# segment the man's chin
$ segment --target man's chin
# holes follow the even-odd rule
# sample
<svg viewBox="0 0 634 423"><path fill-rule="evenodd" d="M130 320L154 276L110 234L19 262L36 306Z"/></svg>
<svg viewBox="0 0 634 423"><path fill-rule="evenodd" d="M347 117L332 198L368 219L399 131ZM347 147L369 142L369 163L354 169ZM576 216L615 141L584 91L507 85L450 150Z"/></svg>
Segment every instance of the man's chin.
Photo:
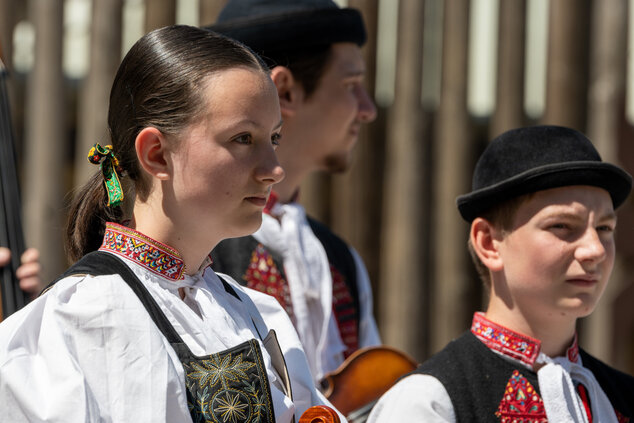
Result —
<svg viewBox="0 0 634 423"><path fill-rule="evenodd" d="M326 158L325 163L325 167L327 172L332 173L343 173L347 171L350 167L352 163L352 155L349 153L344 153L346 154L332 155Z"/></svg>

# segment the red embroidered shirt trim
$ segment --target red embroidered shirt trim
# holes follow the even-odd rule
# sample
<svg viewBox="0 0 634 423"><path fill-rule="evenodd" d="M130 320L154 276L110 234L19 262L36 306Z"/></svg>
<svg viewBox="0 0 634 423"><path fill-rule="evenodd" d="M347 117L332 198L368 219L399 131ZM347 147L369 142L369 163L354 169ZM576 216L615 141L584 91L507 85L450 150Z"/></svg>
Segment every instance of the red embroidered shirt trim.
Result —
<svg viewBox="0 0 634 423"><path fill-rule="evenodd" d="M185 265L178 252L172 248L140 233L134 230L109 221L106 225L106 229L100 251L107 251L131 260L142 266L151 272L171 280L177 280L182 279L185 272Z"/></svg>
<svg viewBox="0 0 634 423"><path fill-rule="evenodd" d="M482 312L476 312L474 315L471 328L471 332L482 342L491 349L497 352L526 364L532 367L538 357L541 347L541 342L536 339L504 327L504 326L497 324L486 318ZM566 351L567 358L572 362L578 362L579 358L579 353L577 335L575 334L572 344Z"/></svg>

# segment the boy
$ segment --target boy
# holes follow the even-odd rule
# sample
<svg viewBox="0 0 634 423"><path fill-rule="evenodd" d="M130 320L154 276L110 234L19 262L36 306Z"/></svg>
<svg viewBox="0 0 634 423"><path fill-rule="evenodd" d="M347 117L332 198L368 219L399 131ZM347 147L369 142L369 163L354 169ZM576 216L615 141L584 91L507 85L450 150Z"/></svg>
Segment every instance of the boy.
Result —
<svg viewBox="0 0 634 423"><path fill-rule="evenodd" d="M576 130L555 126L535 126L508 131L494 139L480 157L474 172L472 192L457 198L458 208L463 218L470 223L469 249L489 292L486 313L475 313L471 329L455 340L388 391L375 407L369 422L403 421L414 422L626 422L634 420L634 378L611 368L577 347L576 320L592 312L605 288L614 262L615 209L624 202L631 189L632 177L616 166L603 162L589 140Z"/></svg>
<svg viewBox="0 0 634 423"><path fill-rule="evenodd" d="M367 37L362 17L358 10L338 7L332 0L230 0L222 10L215 25L207 28L236 39L250 47L267 62L279 96L283 122L280 145L276 152L285 173L285 179L274 186L265 210L262 227L252 236L230 239L221 242L212 253L214 271L228 274L246 286L274 296L291 317L307 355L315 382L319 383L324 375L340 366L346 357L359 348L381 344L372 311L372 295L366 269L358 254L325 225L307 216L298 199L299 187L309 174L320 171L342 172L348 169L361 126L376 119L376 109L362 83L366 67L360 50ZM265 319L272 318L262 309Z"/></svg>

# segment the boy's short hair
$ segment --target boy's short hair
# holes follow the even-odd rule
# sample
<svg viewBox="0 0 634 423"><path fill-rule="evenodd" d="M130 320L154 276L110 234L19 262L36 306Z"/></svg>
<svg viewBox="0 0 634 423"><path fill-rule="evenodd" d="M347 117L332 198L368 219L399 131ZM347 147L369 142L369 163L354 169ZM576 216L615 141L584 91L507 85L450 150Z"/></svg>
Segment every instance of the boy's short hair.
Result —
<svg viewBox="0 0 634 423"><path fill-rule="evenodd" d="M517 211L522 204L533 196L533 192L510 198L495 205L487 211L482 212L480 216L486 220L497 229L501 231L504 235L512 230L513 222ZM482 262L478 256L470 240L468 240L468 250L477 272L487 291L491 288L491 278L489 270Z"/></svg>
<svg viewBox="0 0 634 423"><path fill-rule="evenodd" d="M605 189L610 194L615 210L623 203L631 191L633 177L624 170L612 164L604 162L588 138L576 130L564 127L546 125L521 128L510 130L496 137L487 147L481 155L475 167L472 182L472 192L457 197L457 205L462 218L470 223L477 217L481 217L502 230L510 230L515 213L528 194L552 188L577 185L588 185ZM469 249L478 271L486 285L490 287L490 277L489 272L480 261L470 243Z"/></svg>
<svg viewBox="0 0 634 423"><path fill-rule="evenodd" d="M340 42L352 42L360 46L365 43L367 36L362 17L358 10L350 8L340 8L331 0L230 0L221 12L215 24L204 28L226 35L243 43L260 55L271 68L278 65L288 67L293 73L294 78L300 82L307 98L314 92L330 58L330 45Z"/></svg>

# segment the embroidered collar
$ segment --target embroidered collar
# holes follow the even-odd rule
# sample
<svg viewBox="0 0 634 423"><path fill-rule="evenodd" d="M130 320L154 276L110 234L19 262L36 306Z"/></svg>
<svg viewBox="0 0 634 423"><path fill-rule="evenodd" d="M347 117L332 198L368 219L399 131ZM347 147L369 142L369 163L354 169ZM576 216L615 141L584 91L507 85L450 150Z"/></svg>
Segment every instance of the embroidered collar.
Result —
<svg viewBox="0 0 634 423"><path fill-rule="evenodd" d="M278 214L276 208L277 206L281 205L279 199L279 195L275 191L271 190L271 191L264 208L262 213L268 214L274 216ZM290 202L293 203L298 201L299 197L299 189L293 195Z"/></svg>
<svg viewBox="0 0 634 423"><path fill-rule="evenodd" d="M109 222L107 223L102 245L99 250L113 253L131 260L142 266L151 272L171 280L176 280L183 279L185 272L185 265L178 252L170 247L127 227L115 223Z"/></svg>
<svg viewBox="0 0 634 423"><path fill-rule="evenodd" d="M271 191L268 198L263 210L264 213L271 215L272 210L277 204L279 200L279 197L276 192L272 191Z"/></svg>
<svg viewBox="0 0 634 423"><path fill-rule="evenodd" d="M482 342L491 349L501 354L522 362L532 367L537 359L541 348L541 342L536 339L504 327L493 322L487 319L482 312L476 312L474 315L471 328L471 332ZM566 351L566 357L572 362L578 362L579 354L577 336L576 332L572 344Z"/></svg>

